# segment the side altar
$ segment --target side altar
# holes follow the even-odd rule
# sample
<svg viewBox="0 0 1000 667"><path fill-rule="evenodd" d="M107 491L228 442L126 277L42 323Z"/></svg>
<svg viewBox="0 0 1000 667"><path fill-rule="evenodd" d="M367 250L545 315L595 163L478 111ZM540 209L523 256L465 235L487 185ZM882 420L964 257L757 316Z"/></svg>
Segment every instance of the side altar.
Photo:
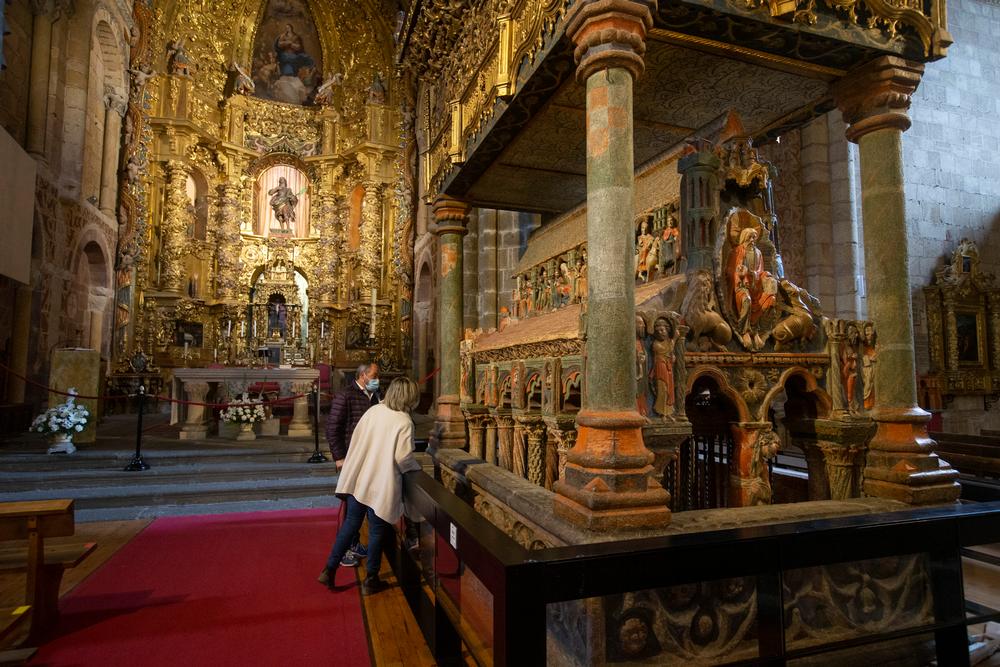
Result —
<svg viewBox="0 0 1000 667"><path fill-rule="evenodd" d="M170 424L184 422L179 435L179 439L199 439L207 437L209 428L209 414L204 407L210 394L215 396L215 403L245 393L252 384L277 383L279 397L296 396L292 402L293 414L288 430L288 436L293 437L313 436L313 431L309 421L308 396L319 376L319 372L312 368L253 369L249 368L179 368L174 370L171 388L171 398L184 400L190 403L172 403Z"/></svg>

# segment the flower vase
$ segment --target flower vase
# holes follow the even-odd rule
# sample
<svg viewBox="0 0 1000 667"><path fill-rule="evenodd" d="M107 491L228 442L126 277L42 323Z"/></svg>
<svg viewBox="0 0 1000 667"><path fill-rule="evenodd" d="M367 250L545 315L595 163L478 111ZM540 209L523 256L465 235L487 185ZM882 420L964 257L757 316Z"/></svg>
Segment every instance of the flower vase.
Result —
<svg viewBox="0 0 1000 667"><path fill-rule="evenodd" d="M76 448L72 441L72 435L64 432L50 434L50 441L51 445L46 453L51 454L71 454L75 452Z"/></svg>
<svg viewBox="0 0 1000 667"><path fill-rule="evenodd" d="M256 436L254 432L254 424L251 422L239 422L239 431L236 437L236 440L241 441L246 441L255 440Z"/></svg>

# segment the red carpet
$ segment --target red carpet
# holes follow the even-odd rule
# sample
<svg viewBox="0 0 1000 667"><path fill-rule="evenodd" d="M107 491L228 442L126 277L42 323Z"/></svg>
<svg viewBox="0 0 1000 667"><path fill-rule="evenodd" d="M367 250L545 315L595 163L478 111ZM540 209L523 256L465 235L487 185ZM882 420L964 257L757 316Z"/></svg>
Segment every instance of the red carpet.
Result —
<svg viewBox="0 0 1000 667"><path fill-rule="evenodd" d="M157 519L61 601L62 617L57 637L44 645L29 665L74 666L221 666L225 665L364 666L371 665L357 585L333 594L316 581L336 532L336 510L301 510ZM351 580L352 572L341 572L338 581L342 586Z"/></svg>

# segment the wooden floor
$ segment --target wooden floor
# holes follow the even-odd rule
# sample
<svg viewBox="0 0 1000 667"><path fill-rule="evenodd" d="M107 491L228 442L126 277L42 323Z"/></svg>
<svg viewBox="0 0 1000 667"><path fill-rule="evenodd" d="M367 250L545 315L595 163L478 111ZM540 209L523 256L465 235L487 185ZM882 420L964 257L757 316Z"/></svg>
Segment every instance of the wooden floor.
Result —
<svg viewBox="0 0 1000 667"><path fill-rule="evenodd" d="M399 587L394 585L389 589L372 596L362 597L373 665L377 667L399 666L432 667L436 664ZM99 545L96 551L78 567L68 571L62 582L61 595L65 595L98 568L149 524L149 520L99 522L78 524L74 537L53 539L53 543L60 541L95 541ZM1000 567L970 560L964 559L963 574L967 598L996 609L1000 609ZM0 608L17 606L23 603L25 579L23 574L0 574ZM390 584L397 583L387 560L383 559L381 577ZM1000 544L979 549L1000 557ZM363 566L357 569L358 586L356 590L360 595L360 583L365 571ZM470 665L475 664L470 657L465 660Z"/></svg>

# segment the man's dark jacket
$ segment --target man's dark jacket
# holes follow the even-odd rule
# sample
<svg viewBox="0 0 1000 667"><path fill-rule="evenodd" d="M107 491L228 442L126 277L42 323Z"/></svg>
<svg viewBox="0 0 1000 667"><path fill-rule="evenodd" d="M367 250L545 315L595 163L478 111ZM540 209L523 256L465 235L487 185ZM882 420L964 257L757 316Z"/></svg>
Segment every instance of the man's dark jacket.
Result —
<svg viewBox="0 0 1000 667"><path fill-rule="evenodd" d="M326 438L334 460L341 460L345 458L356 426L367 409L379 402L378 392L373 392L370 399L360 387L355 379L351 379L346 384L332 399L331 405L326 426Z"/></svg>

